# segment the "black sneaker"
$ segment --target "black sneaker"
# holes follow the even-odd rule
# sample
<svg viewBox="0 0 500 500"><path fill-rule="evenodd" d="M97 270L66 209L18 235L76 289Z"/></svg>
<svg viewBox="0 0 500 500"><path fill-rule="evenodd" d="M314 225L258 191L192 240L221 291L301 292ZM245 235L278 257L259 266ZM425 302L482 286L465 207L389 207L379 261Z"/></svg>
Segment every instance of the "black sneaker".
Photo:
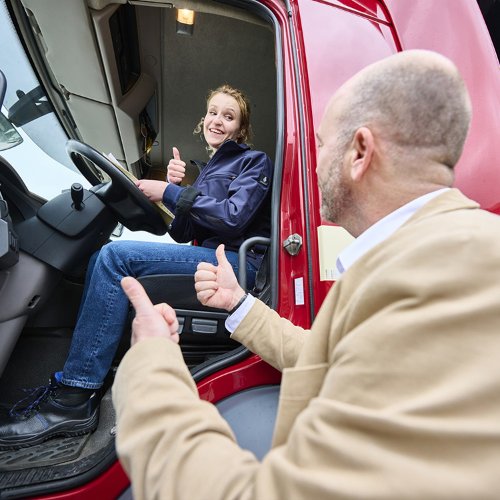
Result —
<svg viewBox="0 0 500 500"><path fill-rule="evenodd" d="M29 396L18 402L10 411L8 415L0 419L0 450L12 450L35 445L57 436L77 436L92 432L97 427L99 414L100 391L72 387L61 384L52 376L47 386L43 386L33 389Z"/></svg>

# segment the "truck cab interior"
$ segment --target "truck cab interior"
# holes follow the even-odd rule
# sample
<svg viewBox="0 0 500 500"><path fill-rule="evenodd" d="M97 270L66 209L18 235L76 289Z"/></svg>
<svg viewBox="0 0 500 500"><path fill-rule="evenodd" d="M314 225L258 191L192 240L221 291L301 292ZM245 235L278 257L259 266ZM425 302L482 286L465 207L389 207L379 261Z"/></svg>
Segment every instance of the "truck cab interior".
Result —
<svg viewBox="0 0 500 500"><path fill-rule="evenodd" d="M158 237L167 233L168 224L135 185L100 153L110 153L137 178L163 179L175 145L185 160L208 161L206 146L192 131L205 113L208 91L226 83L243 90L251 101L252 147L266 152L275 164L275 182L279 185L282 110L276 32L272 16L262 5L246 8L204 0L183 0L174 7L168 2L74 1L70 2L25 0L10 3L11 14L18 20L33 66L37 68L40 86L29 92L17 92L18 101L8 107L11 124L21 126L53 110L67 137L72 138L66 145L69 168L78 169L88 183L86 188L70 185L57 197L47 200L30 191L14 166L0 156L1 221L0 234L4 248L0 245L0 400L3 412L25 396L22 388L35 388L46 383L48 374L61 369L65 359L79 307L89 257L110 239L119 222L131 231L145 230ZM114 459L114 417L109 392L103 398L99 427L93 434L80 437L55 439L29 449L2 452L0 488L11 489L14 498L35 482L53 481L58 477L74 477L76 485L91 469L108 467ZM186 362L197 380L249 356L248 351L231 339L223 326L227 313L201 306L195 297L193 276L151 276L142 280L153 302L168 301L177 311L182 328L181 345ZM273 305L271 259L275 251L270 239L248 242L268 245L267 257L253 293ZM129 324L116 357L116 365L130 344ZM195 13L193 23L177 16L182 8ZM16 84L7 77L2 88Z"/></svg>

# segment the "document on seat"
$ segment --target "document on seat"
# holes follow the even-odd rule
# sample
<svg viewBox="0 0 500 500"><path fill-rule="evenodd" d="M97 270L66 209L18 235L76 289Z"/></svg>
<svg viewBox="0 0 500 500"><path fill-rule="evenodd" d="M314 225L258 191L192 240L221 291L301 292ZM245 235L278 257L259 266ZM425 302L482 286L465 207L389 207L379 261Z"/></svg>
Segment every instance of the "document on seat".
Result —
<svg viewBox="0 0 500 500"><path fill-rule="evenodd" d="M344 248L346 248L354 239L345 229L339 226L327 225L322 225L317 227L318 237L319 256L320 276L320 281L334 281L337 279L336 262L338 256Z"/></svg>
<svg viewBox="0 0 500 500"><path fill-rule="evenodd" d="M160 201L156 202L151 202L167 224L171 223L175 217L175 215ZM107 156L105 153L104 155L108 160L126 176L135 184L138 179L130 172L122 166L112 153L108 153Z"/></svg>

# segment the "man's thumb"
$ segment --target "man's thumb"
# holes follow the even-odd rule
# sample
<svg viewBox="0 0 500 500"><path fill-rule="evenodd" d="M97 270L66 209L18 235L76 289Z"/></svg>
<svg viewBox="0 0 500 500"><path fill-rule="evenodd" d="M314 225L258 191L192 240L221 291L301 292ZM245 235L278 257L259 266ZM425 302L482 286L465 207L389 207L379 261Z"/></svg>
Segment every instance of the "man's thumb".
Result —
<svg viewBox="0 0 500 500"><path fill-rule="evenodd" d="M154 308L152 303L141 284L134 278L130 277L124 277L121 281L122 288L129 299L137 314L141 313L146 314L150 313Z"/></svg>
<svg viewBox="0 0 500 500"><path fill-rule="evenodd" d="M181 159L180 156L179 150L175 147L172 148L173 154L173 156L175 160L179 160Z"/></svg>
<svg viewBox="0 0 500 500"><path fill-rule="evenodd" d="M216 252L216 257L219 265L226 266L231 266L225 254L224 250L224 246L225 245L221 244L217 247Z"/></svg>

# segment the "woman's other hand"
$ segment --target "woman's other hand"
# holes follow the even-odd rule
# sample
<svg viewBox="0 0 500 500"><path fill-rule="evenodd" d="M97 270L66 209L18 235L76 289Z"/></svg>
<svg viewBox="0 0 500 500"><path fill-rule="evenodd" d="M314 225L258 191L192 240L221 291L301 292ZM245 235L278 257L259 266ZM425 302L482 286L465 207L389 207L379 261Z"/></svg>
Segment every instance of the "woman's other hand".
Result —
<svg viewBox="0 0 500 500"><path fill-rule="evenodd" d="M185 162L181 160L179 150L175 147L173 147L173 159L171 159L167 167L167 181L171 183L180 184L183 179L185 175Z"/></svg>
<svg viewBox="0 0 500 500"><path fill-rule="evenodd" d="M167 186L167 182L154 180L141 179L136 182L136 186L153 202L162 201L164 192Z"/></svg>

